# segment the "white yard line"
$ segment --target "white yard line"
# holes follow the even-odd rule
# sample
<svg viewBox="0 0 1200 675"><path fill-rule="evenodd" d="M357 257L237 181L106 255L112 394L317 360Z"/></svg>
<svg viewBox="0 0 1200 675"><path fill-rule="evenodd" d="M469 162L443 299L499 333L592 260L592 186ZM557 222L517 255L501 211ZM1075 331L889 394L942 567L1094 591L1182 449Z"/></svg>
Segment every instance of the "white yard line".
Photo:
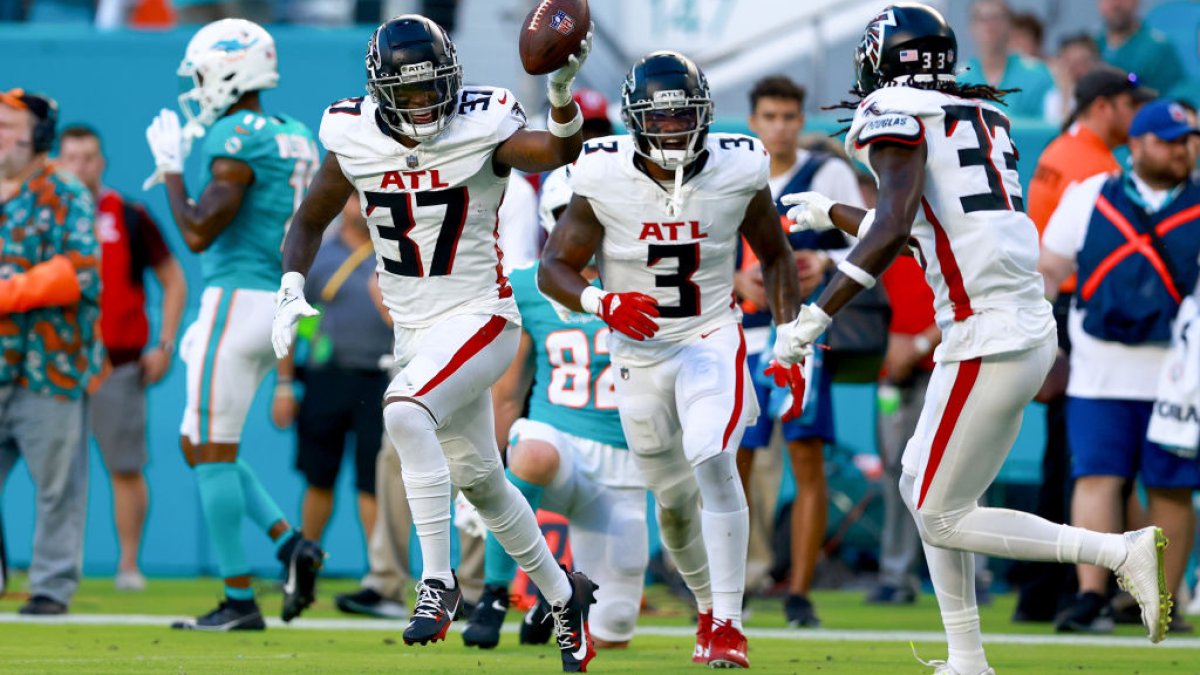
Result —
<svg viewBox="0 0 1200 675"><path fill-rule="evenodd" d="M906 642L942 643L945 635L934 631L887 631L818 629L802 630L775 628L750 628L745 632L750 639L780 639L798 641L881 642ZM1171 638L1158 645L1152 645L1143 638L1130 636L1105 636L985 633L984 640L991 644L1166 648L1181 649L1200 649L1200 638ZM70 625L81 626L166 626L182 617L137 614L121 615L95 614L76 614L57 617L31 617L15 614L0 614L0 624ZM407 625L406 621L367 619L300 619L290 625L273 618L267 618L266 622L272 628L290 630L338 630L402 632ZM639 635L674 637L692 637L695 629L685 626L641 626L636 630ZM519 627L515 624L505 624L504 633L516 633Z"/></svg>

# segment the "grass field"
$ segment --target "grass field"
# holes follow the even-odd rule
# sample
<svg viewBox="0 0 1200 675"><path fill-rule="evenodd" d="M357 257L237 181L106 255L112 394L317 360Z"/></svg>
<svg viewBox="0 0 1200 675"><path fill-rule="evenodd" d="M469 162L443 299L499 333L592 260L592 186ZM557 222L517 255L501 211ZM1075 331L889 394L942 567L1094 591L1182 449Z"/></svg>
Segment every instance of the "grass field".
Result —
<svg viewBox="0 0 1200 675"><path fill-rule="evenodd" d="M333 608L332 595L355 588L350 580L323 580L318 604L290 626L273 625L264 633L202 634L171 631L167 626L172 618L204 612L214 606L220 588L216 581L153 579L144 594L116 594L107 579L87 579L81 587L67 622L17 620L14 613L24 597L11 594L0 599L0 673L365 673L388 672L437 673L558 673L558 654L551 648L518 647L515 634L506 634L496 651L464 649L456 628L445 643L427 647L406 647L399 639L403 624L345 617ZM910 640L925 659L945 657L934 598L924 595L915 606L883 609L864 606L858 593L821 592L814 597L824 623L822 630L786 630L777 601L755 600L748 628L752 668L771 673L871 674L930 673L911 656ZM1080 638L1053 636L1046 627L1009 623L1013 599L1002 595L982 611L990 661L999 674L1093 673L1116 674L1200 673L1200 638L1170 638L1161 646L1150 646L1137 627L1121 627L1115 636ZM600 653L590 672L633 673L703 672L689 661L692 642L690 619L685 605L655 588L631 650ZM264 613L277 617L280 603L279 591L265 586L260 592Z"/></svg>

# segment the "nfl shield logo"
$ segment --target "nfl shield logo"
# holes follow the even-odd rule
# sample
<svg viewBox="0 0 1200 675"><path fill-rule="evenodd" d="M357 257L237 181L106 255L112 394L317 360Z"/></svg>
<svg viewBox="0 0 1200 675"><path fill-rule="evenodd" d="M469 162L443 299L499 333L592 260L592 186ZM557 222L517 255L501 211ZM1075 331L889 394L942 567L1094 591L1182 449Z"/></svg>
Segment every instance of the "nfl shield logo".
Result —
<svg viewBox="0 0 1200 675"><path fill-rule="evenodd" d="M409 169L415 169L418 165L418 158L414 155L408 155L406 159L406 164Z"/></svg>
<svg viewBox="0 0 1200 675"><path fill-rule="evenodd" d="M569 35L573 30L575 23L574 19L563 11L559 9L551 18L549 27L564 35Z"/></svg>

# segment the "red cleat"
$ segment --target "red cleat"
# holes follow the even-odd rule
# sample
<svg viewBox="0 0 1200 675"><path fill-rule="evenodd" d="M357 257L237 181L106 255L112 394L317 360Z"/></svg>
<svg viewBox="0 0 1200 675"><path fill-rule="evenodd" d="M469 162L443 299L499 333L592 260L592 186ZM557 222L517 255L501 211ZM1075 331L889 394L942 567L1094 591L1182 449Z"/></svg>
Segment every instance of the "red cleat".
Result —
<svg viewBox="0 0 1200 675"><path fill-rule="evenodd" d="M748 647L747 640L743 633L728 621L714 620L712 635L709 648L709 657L708 664L710 668L749 668L749 663L747 655Z"/></svg>
<svg viewBox="0 0 1200 675"><path fill-rule="evenodd" d="M712 629L713 615L711 609L710 611L698 614L697 621L696 642L692 658L692 662L703 664L709 663L709 645L712 635Z"/></svg>

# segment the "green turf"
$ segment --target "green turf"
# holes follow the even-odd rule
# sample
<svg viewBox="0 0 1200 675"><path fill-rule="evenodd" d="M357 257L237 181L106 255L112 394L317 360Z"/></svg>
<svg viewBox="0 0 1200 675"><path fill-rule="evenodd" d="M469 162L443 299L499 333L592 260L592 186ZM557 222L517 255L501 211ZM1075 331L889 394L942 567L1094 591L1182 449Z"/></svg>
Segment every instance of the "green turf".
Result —
<svg viewBox="0 0 1200 675"><path fill-rule="evenodd" d="M164 627L0 624L0 673L335 673L409 672L414 673L551 673L559 670L554 648L518 647L514 635L505 634L500 648L492 651L466 650L456 632L445 643L427 647L405 647L395 632L372 630L298 630L277 627L263 633L203 634L171 631ZM1200 673L1200 652L1182 649L998 644L987 647L990 661L1001 675L1056 673ZM750 655L755 670L773 673L928 673L933 670L916 663L906 642L849 642L758 638L752 641ZM220 587L215 581L152 579L146 594L115 593L107 579L86 579L72 606L72 613L188 615L213 607ZM827 629L936 631L940 628L933 598L925 595L915 607L878 609L862 605L860 593L822 592L813 597ZM687 637L638 636L629 651L603 652L592 665L591 672L634 673L704 672L689 661L691 642ZM689 620L685 605L653 588L643 625L686 626ZM1003 596L982 611L985 631L995 633L1048 633L1046 626L1015 625L1008 621L1013 599ZM319 602L305 617L344 618L333 608L332 595L355 588L352 580L324 580ZM749 628L783 627L777 600L755 600ZM260 592L264 613L278 615L279 593L266 586ZM924 658L945 657L943 644L931 642L916 645ZM0 613L10 614L21 604L21 596L0 597ZM1138 635L1137 627L1121 628L1119 634Z"/></svg>

